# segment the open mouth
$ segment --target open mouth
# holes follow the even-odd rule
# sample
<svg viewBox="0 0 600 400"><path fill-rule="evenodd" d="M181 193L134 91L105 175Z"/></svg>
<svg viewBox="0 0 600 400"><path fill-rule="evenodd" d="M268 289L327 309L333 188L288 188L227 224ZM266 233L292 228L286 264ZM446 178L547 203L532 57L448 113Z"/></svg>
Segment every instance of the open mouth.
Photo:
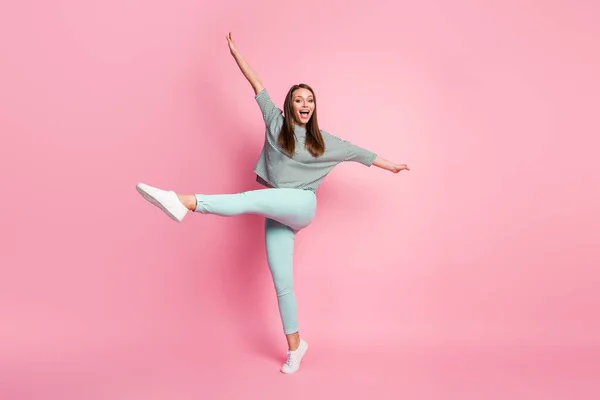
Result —
<svg viewBox="0 0 600 400"><path fill-rule="evenodd" d="M308 117L310 113L309 111L305 110L301 111L300 112L300 116L303 118L308 118Z"/></svg>

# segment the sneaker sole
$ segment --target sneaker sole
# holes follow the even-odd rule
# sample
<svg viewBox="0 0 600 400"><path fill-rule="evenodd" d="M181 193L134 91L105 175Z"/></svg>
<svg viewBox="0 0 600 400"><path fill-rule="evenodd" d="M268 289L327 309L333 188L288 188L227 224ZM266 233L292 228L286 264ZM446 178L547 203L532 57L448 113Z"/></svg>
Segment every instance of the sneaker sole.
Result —
<svg viewBox="0 0 600 400"><path fill-rule="evenodd" d="M160 202L150 194L147 192L138 184L137 186L136 184L136 189L144 199L145 199L152 204L158 207L159 208L172 219L180 224L181 220L176 217Z"/></svg>

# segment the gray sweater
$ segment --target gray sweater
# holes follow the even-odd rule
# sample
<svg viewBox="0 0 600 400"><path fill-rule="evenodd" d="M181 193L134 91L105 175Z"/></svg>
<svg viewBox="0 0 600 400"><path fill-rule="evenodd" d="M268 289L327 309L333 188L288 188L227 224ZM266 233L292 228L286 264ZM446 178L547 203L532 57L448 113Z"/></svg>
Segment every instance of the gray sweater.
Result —
<svg viewBox="0 0 600 400"><path fill-rule="evenodd" d="M306 129L295 126L296 145L295 154L291 157L285 153L277 143L278 136L284 123L283 111L274 105L266 89L264 89L255 96L255 98L261 110L266 129L264 145L254 170L257 175L257 181L266 186L270 185L276 188L295 188L315 191L326 176L335 166L344 161L354 161L370 167L376 158L376 154L352 144L322 130L321 131L325 144L325 152L319 157L314 157L305 147Z"/></svg>

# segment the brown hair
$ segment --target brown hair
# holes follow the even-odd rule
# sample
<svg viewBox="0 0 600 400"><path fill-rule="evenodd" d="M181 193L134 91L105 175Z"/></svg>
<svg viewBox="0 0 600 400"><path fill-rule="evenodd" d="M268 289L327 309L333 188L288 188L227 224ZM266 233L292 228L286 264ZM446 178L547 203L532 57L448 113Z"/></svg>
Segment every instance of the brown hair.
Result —
<svg viewBox="0 0 600 400"><path fill-rule="evenodd" d="M309 85L301 83L297 85L293 85L289 90L286 96L284 104L284 122L278 138L278 143L281 147L288 155L293 156L295 152L294 117L292 102L293 102L293 92L300 88L307 89L312 93L315 107L311 118L306 125L306 135L305 148L315 157L321 156L325 150L325 144L318 125L317 114L317 104L316 97L313 90Z"/></svg>

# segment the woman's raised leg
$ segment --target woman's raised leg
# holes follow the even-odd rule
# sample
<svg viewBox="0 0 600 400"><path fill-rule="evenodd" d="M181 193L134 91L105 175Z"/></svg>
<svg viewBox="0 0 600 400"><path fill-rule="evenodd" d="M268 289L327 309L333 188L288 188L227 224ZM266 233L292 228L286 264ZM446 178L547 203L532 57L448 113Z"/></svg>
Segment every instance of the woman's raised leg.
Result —
<svg viewBox="0 0 600 400"><path fill-rule="evenodd" d="M256 214L275 220L288 226L295 230L299 230L309 225L315 213L316 207L316 197L314 192L300 189L278 188L261 189L232 194L215 194L211 195L203 194L179 194L169 190L158 189L140 182L137 186L138 192L147 200L158 207L173 219L179 222L183 220L188 211L195 211L204 214L213 214L228 217L245 214Z"/></svg>

